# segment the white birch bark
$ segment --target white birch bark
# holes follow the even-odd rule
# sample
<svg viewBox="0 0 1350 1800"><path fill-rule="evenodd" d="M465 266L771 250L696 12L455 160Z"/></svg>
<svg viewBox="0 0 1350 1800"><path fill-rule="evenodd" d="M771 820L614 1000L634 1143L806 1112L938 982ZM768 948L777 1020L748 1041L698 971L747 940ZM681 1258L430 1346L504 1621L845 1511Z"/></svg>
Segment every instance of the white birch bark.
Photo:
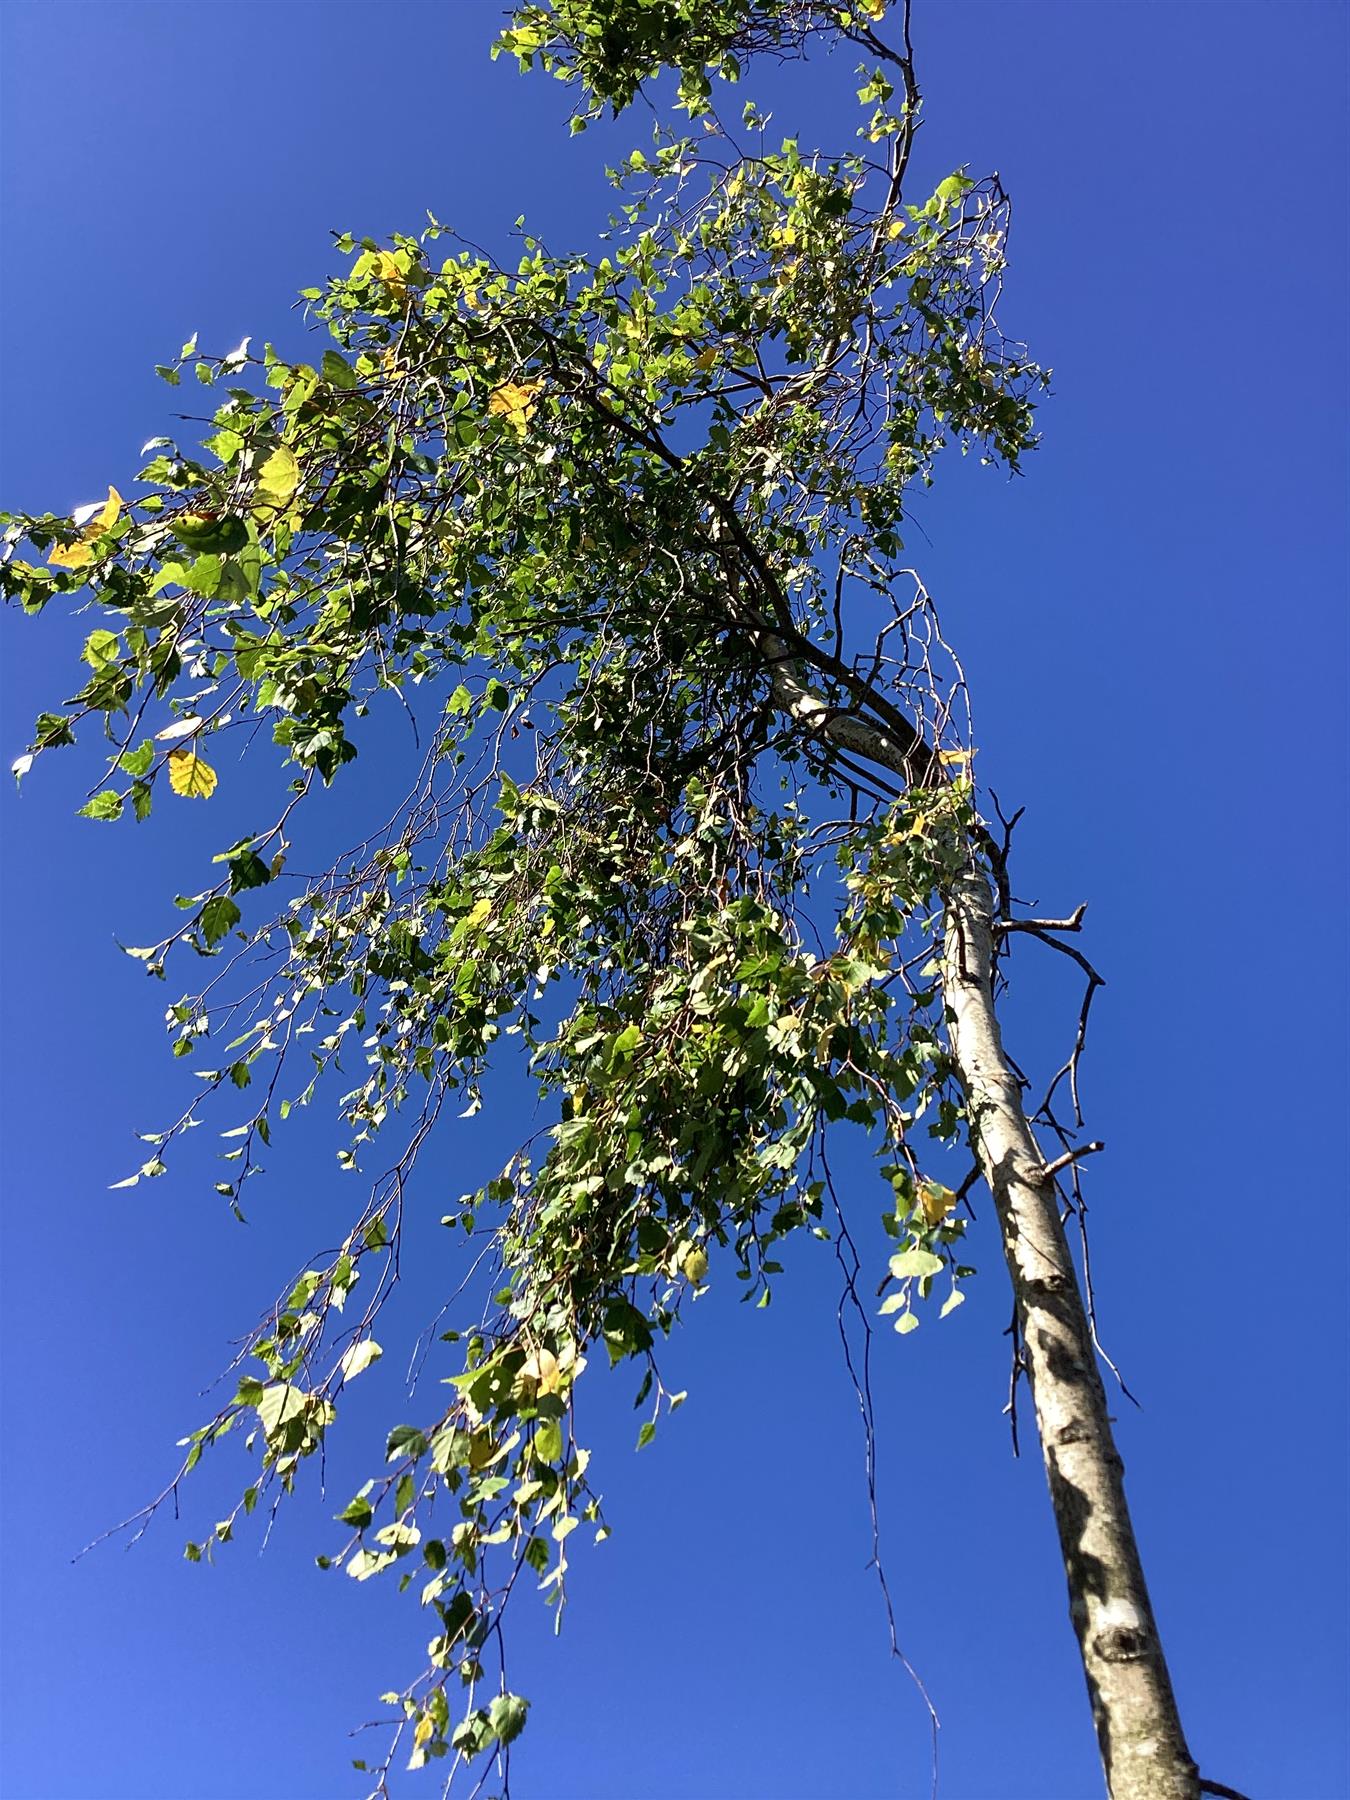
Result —
<svg viewBox="0 0 1350 1800"><path fill-rule="evenodd" d="M973 862L949 896L945 930L944 981L952 1055L965 1093L976 1154L995 1201L1015 1298L1023 1354L1068 1582L1071 1615L1080 1648L1111 1800L1198 1800L1198 1772L1187 1747L1147 1589L1124 1491L1123 1474L1083 1299L1061 1219L1058 1197L1024 1112L1020 1085L1005 1056L992 996L993 894L984 870Z"/></svg>
<svg viewBox="0 0 1350 1800"><path fill-rule="evenodd" d="M994 897L989 878L972 849L970 863L947 897L943 975L950 1048L969 1112L973 1146L994 1199L1015 1299L1021 1344L1068 1582L1071 1618L1079 1642L1110 1800L1199 1800L1199 1776L1186 1743L1144 1578L1086 1308L1060 1215L1059 1200L1023 1107L1022 1090L1004 1052L993 999ZM830 707L814 693L782 643L761 633L776 704L814 736L893 772L908 786L930 760L917 737L907 744L855 715Z"/></svg>

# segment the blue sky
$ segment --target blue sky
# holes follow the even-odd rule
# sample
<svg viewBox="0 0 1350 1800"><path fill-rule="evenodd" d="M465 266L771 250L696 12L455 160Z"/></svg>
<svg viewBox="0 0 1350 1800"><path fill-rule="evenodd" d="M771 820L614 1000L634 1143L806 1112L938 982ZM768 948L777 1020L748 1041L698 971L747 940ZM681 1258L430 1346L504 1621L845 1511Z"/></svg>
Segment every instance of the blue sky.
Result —
<svg viewBox="0 0 1350 1800"><path fill-rule="evenodd" d="M1092 1129L1110 1145L1092 1170L1094 1257L1104 1334L1145 1409L1119 1408L1130 1494L1191 1743L1206 1773L1263 1800L1338 1800L1350 1790L1345 1751L1344 1137L1345 19L1334 4L915 0L928 117L917 156L926 174L998 169L1016 202L1005 324L1056 369L1043 446L1014 484L963 467L918 506L913 546L972 679L982 775L1026 815L1016 885L1057 913L1089 899L1089 951L1106 975L1085 1081ZM312 1557L400 1410L401 1358L453 1276L435 1219L509 1144L511 1120L455 1123L435 1149L391 1353L353 1394L327 1469L271 1534L245 1536L210 1570L180 1559L240 1481L223 1466L132 1551L72 1552L156 1491L230 1343L343 1214L321 1121L289 1135L243 1229L213 1204L203 1172L109 1193L182 1091L158 1024L165 998L113 944L145 941L221 839L221 819L163 811L141 831L75 820L92 764L74 756L3 792L3 1564L3 1791L9 1800L318 1800L361 1793L346 1735L418 1661L424 1632L411 1604L314 1570ZM522 210L555 248L588 244L609 203L599 164L639 126L566 140L560 93L485 60L496 5L216 0L9 0L0 16L4 503L64 510L127 478L177 402L150 372L194 329L212 347L299 332L291 297L334 267L329 231L417 230L427 209L497 247ZM576 1562L572 1606L556 1643L542 1606L516 1612L512 1679L535 1703L512 1769L519 1800L868 1800L928 1793L926 1714L887 1646L868 1556L860 1426L832 1331L837 1282L829 1252L801 1250L766 1312L738 1311L716 1287L669 1358L691 1401L639 1457L625 1382L587 1401L614 1539ZM876 1342L882 1526L903 1644L940 1710L942 1800L1086 1800L1100 1785L1039 1458L1010 1459L1005 1421L1007 1287L982 1210L971 1302L943 1326ZM3 619L4 759L25 747L32 713L65 695L82 625ZM1007 1032L1023 1064L1053 1068L1077 998L1031 950L1014 966ZM842 138L847 61L774 80L779 125ZM342 804L373 803L398 773L374 759ZM879 1210L857 1168L859 1216Z"/></svg>

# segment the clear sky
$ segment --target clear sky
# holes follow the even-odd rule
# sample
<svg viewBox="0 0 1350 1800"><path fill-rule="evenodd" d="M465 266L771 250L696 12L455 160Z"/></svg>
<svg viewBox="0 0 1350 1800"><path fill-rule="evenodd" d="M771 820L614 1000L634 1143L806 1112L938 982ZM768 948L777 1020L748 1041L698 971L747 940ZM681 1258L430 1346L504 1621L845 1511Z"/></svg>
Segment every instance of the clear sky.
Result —
<svg viewBox="0 0 1350 1800"><path fill-rule="evenodd" d="M925 175L998 169L1016 201L1005 323L1056 369L1043 446L1017 483L962 468L918 508L912 543L973 681L982 772L1009 805L1025 803L1016 885L1057 913L1090 900L1088 949L1107 976L1085 1079L1091 1126L1110 1148L1092 1167L1094 1254L1104 1335L1145 1408L1119 1407L1130 1495L1191 1742L1205 1772L1261 1800L1339 1800L1346 1795L1344 824L1346 262L1344 9L1300 0L914 0L928 117L918 153ZM345 1734L418 1664L426 1631L412 1604L312 1566L400 1408L398 1355L352 1391L319 1495L316 1469L270 1538L249 1532L210 1570L180 1560L242 1478L226 1461L133 1551L72 1552L157 1490L234 1338L344 1215L320 1121L290 1135L242 1228L213 1205L203 1171L110 1194L182 1091L158 1024L166 999L113 944L153 941L172 893L193 890L222 824L162 808L143 829L75 821L92 763L70 756L0 796L3 855L3 1777L5 1800L336 1800L362 1792ZM298 342L292 295L333 269L329 230L417 230L427 208L494 248L522 210L555 248L587 245L609 204L599 165L642 126L566 140L561 93L486 61L494 3L345 0L7 0L2 10L3 502L64 511L134 474L137 448L184 402L150 373L193 330L220 352L246 334ZM513 1681L535 1704L512 1767L517 1800L871 1800L929 1792L925 1712L887 1648L868 1552L859 1421L832 1331L837 1272L822 1248L796 1254L768 1312L736 1310L715 1285L668 1359L690 1402L639 1457L626 1380L587 1401L614 1539L579 1558L562 1639L528 1600L516 1613ZM1007 1285L983 1209L970 1303L945 1323L875 1346L883 1535L903 1643L941 1712L941 1800L1089 1800L1100 1780L1038 1456L1012 1461L1005 1422ZM426 1171L394 1349L408 1346L453 1278L434 1220L515 1140L490 1114L450 1127ZM32 714L68 693L81 622L3 620L3 759L25 748ZM1071 1026L1076 995L1030 952L1014 968L1008 1034L1022 1063L1052 1069ZM778 123L810 140L843 136L846 59L776 82ZM355 809L398 779L393 738L345 792Z"/></svg>

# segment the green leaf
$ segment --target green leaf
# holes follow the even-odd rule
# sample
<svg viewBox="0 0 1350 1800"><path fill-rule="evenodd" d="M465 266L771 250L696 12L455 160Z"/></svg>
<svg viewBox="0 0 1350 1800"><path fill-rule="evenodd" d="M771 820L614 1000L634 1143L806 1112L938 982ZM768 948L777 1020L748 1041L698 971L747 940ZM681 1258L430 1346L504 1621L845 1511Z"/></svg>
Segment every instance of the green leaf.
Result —
<svg viewBox="0 0 1350 1800"><path fill-rule="evenodd" d="M428 1447L427 1439L420 1429L406 1425L394 1428L389 1434L386 1445L386 1462L393 1462L406 1456L415 1460L426 1454Z"/></svg>
<svg viewBox="0 0 1350 1800"><path fill-rule="evenodd" d="M79 809L78 816L109 822L120 819L123 809L123 800L121 795L112 789L105 789L94 796L86 805Z"/></svg>
<svg viewBox="0 0 1350 1800"><path fill-rule="evenodd" d="M416 1526L403 1522L393 1521L380 1529L375 1535L377 1544L401 1554L416 1546L420 1541L420 1531Z"/></svg>
<svg viewBox="0 0 1350 1800"><path fill-rule="evenodd" d="M230 892L234 893L265 885L272 877L267 863L250 848L226 857L229 874Z"/></svg>
<svg viewBox="0 0 1350 1800"><path fill-rule="evenodd" d="M370 1337L351 1345L341 1358L341 1369L344 1380L351 1381L366 1369L383 1354L381 1346Z"/></svg>
<svg viewBox="0 0 1350 1800"><path fill-rule="evenodd" d="M940 1272L944 1266L941 1258L928 1251L916 1248L895 1253L889 1260L889 1267L892 1274L899 1279L931 1276Z"/></svg>
<svg viewBox="0 0 1350 1800"><path fill-rule="evenodd" d="M551 1464L557 1462L562 1453L563 1442L561 1424L555 1420L545 1420L536 1430L533 1441L532 1452L535 1461L544 1464Z"/></svg>
<svg viewBox="0 0 1350 1800"><path fill-rule="evenodd" d="M321 372L324 379L332 386L341 390L352 390L358 386L358 378L355 372L342 356L332 350L325 350L321 363Z"/></svg>
<svg viewBox="0 0 1350 1800"><path fill-rule="evenodd" d="M653 1421L649 1420L642 1424L638 1434L636 1448L640 1450L650 1444L656 1436L656 1426Z"/></svg>
<svg viewBox="0 0 1350 1800"><path fill-rule="evenodd" d="M241 911L232 899L225 895L218 895L209 900L203 907L198 921L203 939L210 946L221 941L241 920Z"/></svg>
<svg viewBox="0 0 1350 1800"><path fill-rule="evenodd" d="M204 554L197 557L185 568L182 578L182 585L200 596L208 598L216 596L220 586L223 564L222 558L214 554Z"/></svg>
<svg viewBox="0 0 1350 1800"><path fill-rule="evenodd" d="M284 1382L270 1385L264 1389L257 1403L256 1409L266 1435L271 1438L289 1421L304 1414L308 1397L302 1389L289 1383Z"/></svg>
<svg viewBox="0 0 1350 1800"><path fill-rule="evenodd" d="M505 1746L518 1737L525 1727L529 1700L514 1694L506 1693L495 1696L488 1710L488 1719L491 1731L496 1740Z"/></svg>
<svg viewBox="0 0 1350 1800"><path fill-rule="evenodd" d="M118 766L134 778L140 778L149 772L154 760L154 744L147 740L134 750L124 751L118 759Z"/></svg>
<svg viewBox="0 0 1350 1800"><path fill-rule="evenodd" d="M340 1522L347 1523L358 1529L363 1529L370 1524L373 1518L373 1509L366 1493L371 1484L367 1484L367 1489L352 1499L337 1517Z"/></svg>
<svg viewBox="0 0 1350 1800"><path fill-rule="evenodd" d="M348 1575L355 1580L362 1581L368 1579L394 1564L398 1559L398 1553L393 1550L376 1551L363 1548L357 1552L346 1565Z"/></svg>
<svg viewBox="0 0 1350 1800"><path fill-rule="evenodd" d="M82 659L97 671L117 661L120 651L120 640L117 634L105 629L97 629L90 633L81 652Z"/></svg>

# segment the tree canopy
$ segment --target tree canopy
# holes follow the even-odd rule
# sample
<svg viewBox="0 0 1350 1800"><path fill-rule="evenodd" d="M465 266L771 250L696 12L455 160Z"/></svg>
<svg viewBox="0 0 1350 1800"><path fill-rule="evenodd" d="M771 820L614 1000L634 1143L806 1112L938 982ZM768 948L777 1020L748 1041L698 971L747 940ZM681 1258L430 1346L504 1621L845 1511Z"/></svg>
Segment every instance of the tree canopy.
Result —
<svg viewBox="0 0 1350 1800"><path fill-rule="evenodd" d="M943 921L971 861L1006 906L1002 851L977 812L963 675L903 542L908 497L951 448L1014 471L1035 443L1033 402L1047 375L997 324L1009 205L998 181L959 169L918 197L905 180L921 103L908 46L880 36L885 11L740 0L576 1L517 13L499 47L577 84L577 127L673 67L680 113L615 171L615 223L594 253L557 255L529 235L508 267L433 220L419 237L338 242L348 267L306 298L328 341L312 361L187 344L162 376L212 390L213 418L200 446L157 441L129 499L116 488L84 515L13 518L4 589L30 611L86 593L95 611L77 694L39 718L16 771L105 727L108 766L83 810L105 823L214 796L220 746L277 747L275 812L227 845L164 939L128 952L176 990L195 956L210 965L167 1009L173 1054L191 1059L201 1090L124 1186L164 1174L183 1135L228 1104L221 1197L242 1218L274 1132L295 1108L332 1095L345 1127L338 1162L370 1179L340 1247L288 1288L239 1361L235 1395L185 1443L184 1474L231 1432L244 1436L254 1463L236 1509L187 1553L209 1555L264 1498L291 1488L338 1419L342 1389L375 1362L418 1153L447 1110L476 1111L492 1058L524 1057L551 1120L443 1219L472 1273L450 1328L449 1402L390 1428L385 1464L347 1505L325 1563L410 1586L439 1622L424 1667L391 1693L395 1755L457 1766L515 1739L528 1703L493 1680L501 1610L524 1569L560 1604L573 1531L606 1532L571 1402L589 1357L636 1364L644 1443L679 1399L661 1384L660 1343L722 1269L767 1305L785 1237L847 1229L830 1192L831 1134L852 1128L875 1150L891 1254L881 1310L903 1334L960 1303L970 1267L952 1152L972 1134L972 1103L953 1049ZM819 34L846 39L861 57L859 142L829 153L774 139L752 102L729 122L721 88L753 53L791 54ZM402 703L419 739L386 821L319 876L297 875L307 799L358 757L372 708Z"/></svg>

